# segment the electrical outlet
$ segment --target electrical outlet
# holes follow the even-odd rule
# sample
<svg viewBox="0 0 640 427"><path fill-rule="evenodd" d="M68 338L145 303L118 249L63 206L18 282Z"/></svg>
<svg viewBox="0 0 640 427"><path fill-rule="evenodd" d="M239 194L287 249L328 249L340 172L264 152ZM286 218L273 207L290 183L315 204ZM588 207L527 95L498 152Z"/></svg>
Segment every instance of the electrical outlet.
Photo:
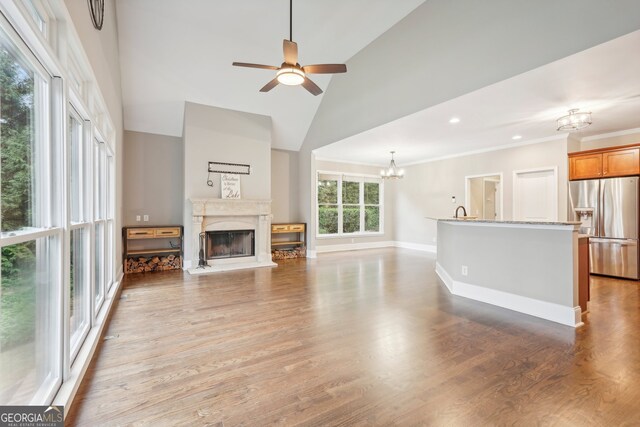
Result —
<svg viewBox="0 0 640 427"><path fill-rule="evenodd" d="M149 215L144 215L144 221L147 222L149 221Z"/></svg>
<svg viewBox="0 0 640 427"><path fill-rule="evenodd" d="M141 217L140 215L136 215L136 220L137 222L141 221Z"/></svg>
<svg viewBox="0 0 640 427"><path fill-rule="evenodd" d="M466 265L462 265L461 272L461 273L463 276L467 276L468 274L468 267Z"/></svg>

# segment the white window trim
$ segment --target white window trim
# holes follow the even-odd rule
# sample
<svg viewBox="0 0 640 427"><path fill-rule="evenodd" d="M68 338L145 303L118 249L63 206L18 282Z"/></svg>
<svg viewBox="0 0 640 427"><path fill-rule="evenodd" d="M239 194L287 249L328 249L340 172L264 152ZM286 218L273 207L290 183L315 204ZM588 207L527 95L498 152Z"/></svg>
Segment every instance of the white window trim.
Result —
<svg viewBox="0 0 640 427"><path fill-rule="evenodd" d="M367 237L381 236L385 234L384 221L384 182L379 175L335 171L317 170L314 184L315 222L315 235L316 239L356 238ZM344 177L351 177L363 179L360 182L359 206L364 208L364 185L365 179L368 179L379 184L379 210L380 214L379 221L379 231L361 231L353 233L346 233L342 232L343 226L342 184ZM337 200L338 212L338 233L330 234L319 234L319 205L317 195L318 182L320 174L327 175L335 175L339 177L338 182ZM360 223L361 229L364 228L364 209L360 209Z"/></svg>

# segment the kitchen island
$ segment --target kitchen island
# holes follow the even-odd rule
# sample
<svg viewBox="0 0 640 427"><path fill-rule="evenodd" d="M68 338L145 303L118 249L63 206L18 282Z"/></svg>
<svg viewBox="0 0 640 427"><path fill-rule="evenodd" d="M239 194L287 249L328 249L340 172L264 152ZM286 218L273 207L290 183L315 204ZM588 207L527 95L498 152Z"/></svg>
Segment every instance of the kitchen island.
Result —
<svg viewBox="0 0 640 427"><path fill-rule="evenodd" d="M481 220L439 219L437 226L437 253L436 272L452 294L469 298L574 327L582 325L578 294L578 222L536 222Z"/></svg>

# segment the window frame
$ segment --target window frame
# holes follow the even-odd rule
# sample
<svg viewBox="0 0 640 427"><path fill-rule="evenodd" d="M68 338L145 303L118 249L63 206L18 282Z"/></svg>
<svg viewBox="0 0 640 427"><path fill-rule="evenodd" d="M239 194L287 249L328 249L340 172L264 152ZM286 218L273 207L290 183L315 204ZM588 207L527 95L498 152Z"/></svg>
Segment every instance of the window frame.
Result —
<svg viewBox="0 0 640 427"><path fill-rule="evenodd" d="M357 173L352 173L335 171L317 170L316 175L314 191L315 209L315 234L317 239L355 237L368 237L384 235L384 181L378 175ZM327 175L337 177L337 185L338 233L322 234L320 232L319 209L321 204L318 201L318 186L321 175ZM356 232L351 233L343 231L343 223L344 205L342 195L343 182L359 182L359 200L358 204L345 204L349 206L358 206L360 209L360 230ZM365 208L368 206L378 206L379 210L379 231L365 231ZM379 186L379 203L376 205L364 203L364 182L377 183ZM324 205L334 205L333 203L329 203Z"/></svg>
<svg viewBox="0 0 640 427"><path fill-rule="evenodd" d="M71 177L73 173L72 141L69 128L66 133L68 141L66 146L67 152L67 186L68 190L67 205L67 227L69 231L68 235L65 266L69 272L65 274L65 305L65 310L70 310L71 235L79 230L85 237L83 258L86 260L83 271L86 288L84 296L84 321L79 331L71 331L71 313L65 314L65 344L67 348L69 363L67 368L71 367L84 343L93 324L93 299L92 295L93 287L91 272L92 253L91 249L92 241L91 219L92 211L91 188L92 182L91 171L91 123L87 118L86 110L79 98L69 87L67 98L67 119L64 123L69 123L68 118L72 116L81 126L79 146L80 151L79 155L80 169L78 176L79 180L78 202L79 216L79 221L74 221L72 217L71 198L72 198Z"/></svg>
<svg viewBox="0 0 640 427"><path fill-rule="evenodd" d="M46 363L55 370L47 375L50 379L45 380L35 392L31 402L51 401L62 384L64 373L63 367L65 340L64 333L63 286L64 282L65 232L63 210L59 200L64 196L64 191L60 194L61 183L65 182L63 175L64 144L66 137L63 133L64 123L59 123L59 117L63 117L64 105L59 101L62 93L62 81L46 69L20 36L2 14L0 14L0 29L17 52L21 60L37 75L40 82L34 82L34 91L37 83L40 87L34 95L34 109L39 109L40 116L34 122L35 141L32 167L35 172L33 180L36 184L33 195L33 226L6 232L0 232L0 248L32 241L36 241L36 263L39 258L38 254L43 248L38 246L38 242L50 240L49 251L44 255L51 264L49 270L51 281L49 306L54 320L50 323L51 329L48 333L49 339L54 339L57 350L50 352L52 359Z"/></svg>

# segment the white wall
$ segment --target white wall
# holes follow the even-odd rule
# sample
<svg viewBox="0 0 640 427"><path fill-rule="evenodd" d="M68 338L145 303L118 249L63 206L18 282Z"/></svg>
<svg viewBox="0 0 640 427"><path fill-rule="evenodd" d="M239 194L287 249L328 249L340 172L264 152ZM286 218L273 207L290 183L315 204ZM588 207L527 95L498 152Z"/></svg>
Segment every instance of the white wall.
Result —
<svg viewBox="0 0 640 427"><path fill-rule="evenodd" d="M316 247L336 245L343 245L394 241L394 218L395 212L393 208L397 181L383 181L384 203L384 229L382 234L372 236L342 237L319 237L316 241ZM381 167L377 166L360 165L315 159L314 177L317 170L318 171L341 172L347 174L352 173L379 176ZM315 178L314 178L312 194L312 199L314 202L314 208L312 213L313 219L313 227L309 226L309 235L315 236L316 232L315 226L317 213L315 208L316 192Z"/></svg>
<svg viewBox="0 0 640 427"><path fill-rule="evenodd" d="M183 218L186 237L191 236L192 222L190 198L220 198L220 174L211 174L211 179L215 182L213 187L207 186L208 168L208 161L243 164L249 164L251 168L251 175L241 175L241 199L271 200L271 117L186 102L185 109L183 143L184 151L184 183ZM185 261L196 259L198 248L194 248L190 238L185 238Z"/></svg>
<svg viewBox="0 0 640 427"><path fill-rule="evenodd" d="M502 186L504 201L504 220L512 220L513 171L546 167L558 167L558 220L567 220L567 184L568 180L567 139L563 138L558 140L442 160L405 167L405 178L398 182L395 199L395 241L433 245L436 241L436 221L425 217L437 218L452 217L456 206L463 203L465 195L465 176L503 172ZM457 203L452 205L451 196L456 196Z"/></svg>
<svg viewBox="0 0 640 427"><path fill-rule="evenodd" d="M183 143L182 138L170 136L130 131L124 131L124 165L123 169L124 177L124 215L123 220L125 225L170 225L183 223L183 193L184 189L183 150ZM136 215L142 216L149 215L149 222L136 222Z"/></svg>
<svg viewBox="0 0 640 427"><path fill-rule="evenodd" d="M272 208L272 223L276 223L297 222L301 221L299 214L298 203L299 192L298 165L299 158L298 153L299 152L275 149L271 151L271 186Z"/></svg>

